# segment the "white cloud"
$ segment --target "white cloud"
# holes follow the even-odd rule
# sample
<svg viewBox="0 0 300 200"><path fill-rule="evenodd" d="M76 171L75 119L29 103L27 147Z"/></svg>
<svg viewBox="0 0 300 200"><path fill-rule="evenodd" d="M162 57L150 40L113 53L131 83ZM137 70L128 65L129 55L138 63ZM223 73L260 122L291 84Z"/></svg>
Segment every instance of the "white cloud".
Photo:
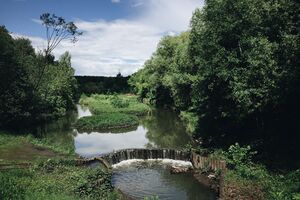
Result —
<svg viewBox="0 0 300 200"><path fill-rule="evenodd" d="M120 3L120 0L111 0L112 3Z"/></svg>
<svg viewBox="0 0 300 200"><path fill-rule="evenodd" d="M137 0L138 2L142 2L144 3L143 7L146 9L142 13L140 20L144 23L154 26L158 27L166 31L174 31L179 32L187 29L193 12L197 7L203 7L203 0L145 0Z"/></svg>
<svg viewBox="0 0 300 200"><path fill-rule="evenodd" d="M96 21L88 21L78 20L74 22L84 33L79 38L78 43L72 44L68 41L64 41L55 49L54 54L57 57L66 51L70 52L72 56L72 65L75 69L77 75L86 75L115 76L119 71L124 75L129 75L135 72L142 67L144 62L148 59L155 50L156 46L162 35L178 33L188 29L190 19L195 8L203 5L202 0L132 0L132 6L139 7L136 9L141 9L141 14L134 19L107 21L100 19ZM41 49L45 46L43 39L34 37L28 37L32 42L34 47Z"/></svg>
<svg viewBox="0 0 300 200"><path fill-rule="evenodd" d="M144 0L133 0L135 1L131 2L131 6L134 7L139 7L143 5L144 5Z"/></svg>

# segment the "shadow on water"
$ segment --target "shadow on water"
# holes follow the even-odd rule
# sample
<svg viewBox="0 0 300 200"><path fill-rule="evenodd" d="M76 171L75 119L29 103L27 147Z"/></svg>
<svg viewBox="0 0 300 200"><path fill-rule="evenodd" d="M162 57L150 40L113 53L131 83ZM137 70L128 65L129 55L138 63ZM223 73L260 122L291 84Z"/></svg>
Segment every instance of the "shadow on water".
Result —
<svg viewBox="0 0 300 200"><path fill-rule="evenodd" d="M160 148L182 148L191 141L191 136L187 132L183 123L174 111L167 109L158 109L154 110L151 116L148 116L141 120L141 125L147 129L146 137L148 138L151 143L155 144L155 147Z"/></svg>
<svg viewBox="0 0 300 200"><path fill-rule="evenodd" d="M36 137L42 140L49 145L58 147L62 149L66 152L71 152L69 153L75 152L74 139L76 133L72 126L78 117L78 115L76 111L71 111L73 112L68 112L66 116L54 121L42 124L37 127L36 127L31 131L34 135Z"/></svg>

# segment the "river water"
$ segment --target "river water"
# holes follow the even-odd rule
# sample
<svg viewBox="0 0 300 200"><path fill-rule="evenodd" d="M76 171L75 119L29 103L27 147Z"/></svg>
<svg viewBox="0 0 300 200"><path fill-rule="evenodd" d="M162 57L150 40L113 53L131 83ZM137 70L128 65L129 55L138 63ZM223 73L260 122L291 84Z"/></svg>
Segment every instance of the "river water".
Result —
<svg viewBox="0 0 300 200"><path fill-rule="evenodd" d="M75 130L76 134L74 138L76 153L84 157L90 157L107 153L117 150L129 148L182 148L191 141L191 137L185 130L185 128L177 116L169 110L160 109L162 110L154 110L150 116L142 117L138 126L119 130L111 132L79 132ZM91 115L90 112L78 105L78 118L89 115Z"/></svg>
<svg viewBox="0 0 300 200"><path fill-rule="evenodd" d="M82 157L92 157L111 152L117 150L129 148L174 148L179 149L191 142L191 136L186 132L183 124L174 112L164 109L158 109L153 111L151 115L141 118L138 126L127 129L121 129L116 131L98 132L79 132L71 126L77 118L91 115L89 110L78 105L77 108L78 112L68 117L44 127L37 132L43 133L44 137L53 138L53 142L68 145L75 149L75 152ZM160 200L212 200L216 199L215 194L203 185L199 184L192 174L170 174L169 169L170 165L190 165L190 162L157 160L151 161L133 161L135 160L122 163L114 167L112 182L114 186L129 196L135 199L145 199L143 197L158 196Z"/></svg>

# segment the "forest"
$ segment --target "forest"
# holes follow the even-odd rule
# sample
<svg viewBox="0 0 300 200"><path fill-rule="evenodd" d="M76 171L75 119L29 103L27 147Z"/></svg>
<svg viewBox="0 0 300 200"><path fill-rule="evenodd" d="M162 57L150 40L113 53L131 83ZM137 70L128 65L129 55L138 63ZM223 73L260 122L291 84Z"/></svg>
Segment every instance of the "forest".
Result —
<svg viewBox="0 0 300 200"><path fill-rule="evenodd" d="M176 36L166 36L161 39L156 51L145 64L143 69L134 74L128 81L140 98L147 98L154 104L160 106L166 105L179 111L182 118L190 124L190 129L195 132L196 138L200 138L202 146L209 148L226 148L235 142L252 145L271 166L276 167L277 161L287 159L285 166L299 166L299 159L294 163L300 149L298 143L300 137L299 133L300 71L300 35L299 31L300 23L299 15L300 7L299 2L293 1L228 1L209 0L203 9L197 9L193 14L190 25L190 29Z"/></svg>

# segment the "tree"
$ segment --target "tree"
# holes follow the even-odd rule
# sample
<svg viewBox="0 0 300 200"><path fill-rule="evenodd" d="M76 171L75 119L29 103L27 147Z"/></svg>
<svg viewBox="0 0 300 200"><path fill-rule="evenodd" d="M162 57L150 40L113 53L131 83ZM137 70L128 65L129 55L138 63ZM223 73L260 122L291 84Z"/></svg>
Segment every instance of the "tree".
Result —
<svg viewBox="0 0 300 200"><path fill-rule="evenodd" d="M1 26L0 29L0 79L0 127L9 128L22 128L25 126L30 126L34 123L39 123L42 121L53 119L65 115L66 111L74 107L74 102L76 90L76 80L74 77L74 70L71 66L71 55L67 52L61 57L59 61L55 61L50 51L44 50L49 53L48 57L40 53L36 54L31 44L30 40L23 38L12 38L6 28Z"/></svg>
<svg viewBox="0 0 300 200"><path fill-rule="evenodd" d="M69 40L73 43L77 42L77 37L83 34L79 31L76 25L72 22L66 22L64 18L56 16L55 14L45 13L40 16L40 20L41 20L43 25L45 26L46 30L47 47L44 50L45 62L46 63L41 66L41 69L39 73L39 77L36 82L35 87L39 87L38 86L44 74L46 66L49 62L53 56L51 54L54 49L59 45L61 41L65 40Z"/></svg>
<svg viewBox="0 0 300 200"><path fill-rule="evenodd" d="M16 126L12 123L18 121L20 126L22 125L31 118L32 105L30 100L32 99L32 86L28 81L28 77L26 71L22 66L20 60L22 60L17 52L19 52L16 47L14 40L9 34L5 27L1 26L0 29L0 88L0 126ZM24 52L24 58L27 54Z"/></svg>
<svg viewBox="0 0 300 200"><path fill-rule="evenodd" d="M51 53L58 45L62 40L67 40L69 39L74 44L77 40L77 36L82 35L82 32L78 31L78 29L76 25L72 22L66 22L64 18L56 16L55 14L50 15L49 13L45 13L40 16L40 20L41 20L43 25L46 27L47 47L46 46L45 53L46 57L51 54Z"/></svg>
<svg viewBox="0 0 300 200"><path fill-rule="evenodd" d="M130 84L134 86L137 93L143 98L148 98L154 102L163 102L181 111L193 112L197 117L197 136L202 138L203 144L210 146L226 147L233 142L263 144L265 150L270 145L279 146L285 141L285 147L296 147L299 119L300 103L300 33L299 29L300 21L299 17L300 5L298 1L292 0L267 0L263 1L257 0L207 0L203 9L196 9L192 17L189 31L180 35L172 37L166 36L160 42L156 51L149 60L145 62L144 67L130 78ZM286 140L286 134L293 139ZM291 130L286 133L287 126Z"/></svg>

